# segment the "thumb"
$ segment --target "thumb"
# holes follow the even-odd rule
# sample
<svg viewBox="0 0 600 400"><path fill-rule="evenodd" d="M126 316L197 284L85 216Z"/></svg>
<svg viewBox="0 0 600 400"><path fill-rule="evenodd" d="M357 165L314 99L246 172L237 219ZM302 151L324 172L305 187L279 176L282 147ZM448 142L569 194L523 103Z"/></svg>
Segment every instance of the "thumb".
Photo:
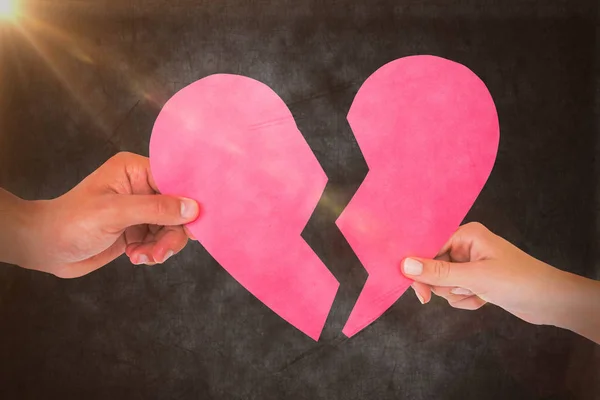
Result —
<svg viewBox="0 0 600 400"><path fill-rule="evenodd" d="M457 287L469 288L476 279L478 274L479 268L474 268L477 264L473 262L461 263L456 263L440 260L433 260L417 258L405 258L402 263L402 271L405 276L415 281L424 283L432 286Z"/></svg>
<svg viewBox="0 0 600 400"><path fill-rule="evenodd" d="M112 206L111 220L116 228L120 230L131 226L143 224L148 224L172 226L186 224L195 220L199 214L199 206L197 202L191 199L174 197L163 195L118 195Z"/></svg>

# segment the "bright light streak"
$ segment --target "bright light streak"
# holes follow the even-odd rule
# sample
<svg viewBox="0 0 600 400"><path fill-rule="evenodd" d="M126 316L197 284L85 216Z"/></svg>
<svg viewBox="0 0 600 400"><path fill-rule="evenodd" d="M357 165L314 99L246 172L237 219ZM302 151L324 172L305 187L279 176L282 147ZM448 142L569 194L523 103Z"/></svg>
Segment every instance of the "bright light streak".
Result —
<svg viewBox="0 0 600 400"><path fill-rule="evenodd" d="M18 0L0 0L0 20L15 20L18 15L18 3L17 5Z"/></svg>

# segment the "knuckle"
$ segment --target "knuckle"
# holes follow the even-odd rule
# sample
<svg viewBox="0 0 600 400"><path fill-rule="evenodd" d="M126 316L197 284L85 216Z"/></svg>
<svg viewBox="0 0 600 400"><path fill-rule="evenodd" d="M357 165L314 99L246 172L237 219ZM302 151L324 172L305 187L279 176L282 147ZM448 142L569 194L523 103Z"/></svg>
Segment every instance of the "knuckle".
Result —
<svg viewBox="0 0 600 400"><path fill-rule="evenodd" d="M466 310L471 311L475 309L474 306L467 304L461 301L462 299L460 300L456 300L452 301L448 300L449 305L454 308L457 309Z"/></svg>
<svg viewBox="0 0 600 400"><path fill-rule="evenodd" d="M458 303L458 301L449 298L445 298L448 303L451 307L459 309L461 308Z"/></svg>
<svg viewBox="0 0 600 400"><path fill-rule="evenodd" d="M179 217L180 213L180 207L179 202L173 199L163 196L155 196L156 198L153 203L154 203L153 208L153 212L160 216Z"/></svg>
<svg viewBox="0 0 600 400"><path fill-rule="evenodd" d="M114 158L121 160L126 160L131 158L135 156L133 153L125 151L121 151L114 156Z"/></svg>
<svg viewBox="0 0 600 400"><path fill-rule="evenodd" d="M153 202L153 211L158 215L164 215L168 214L169 210L169 207L167 203L164 199L155 199L157 200Z"/></svg>
<svg viewBox="0 0 600 400"><path fill-rule="evenodd" d="M450 271L450 264L446 262L438 260L433 261L433 270L434 276L440 280L444 280L449 277Z"/></svg>
<svg viewBox="0 0 600 400"><path fill-rule="evenodd" d="M109 162L115 164L124 163L129 158L129 154L131 153L125 152L120 152L116 154L109 159Z"/></svg>
<svg viewBox="0 0 600 400"><path fill-rule="evenodd" d="M132 163L138 159L139 155L129 152L125 151L121 151L109 159L109 162L118 165L127 165Z"/></svg>
<svg viewBox="0 0 600 400"><path fill-rule="evenodd" d="M75 277L71 271L70 271L66 268L57 268L51 272L53 275L60 279L67 280L75 278Z"/></svg>
<svg viewBox="0 0 600 400"><path fill-rule="evenodd" d="M457 232L459 240L467 241L471 240L484 241L488 241L495 236L487 227L482 224L478 222L470 222L470 223L463 225Z"/></svg>
<svg viewBox="0 0 600 400"><path fill-rule="evenodd" d="M476 234L481 234L487 232L488 230L484 225L478 222L471 222L463 226L463 230L464 229L471 233Z"/></svg>

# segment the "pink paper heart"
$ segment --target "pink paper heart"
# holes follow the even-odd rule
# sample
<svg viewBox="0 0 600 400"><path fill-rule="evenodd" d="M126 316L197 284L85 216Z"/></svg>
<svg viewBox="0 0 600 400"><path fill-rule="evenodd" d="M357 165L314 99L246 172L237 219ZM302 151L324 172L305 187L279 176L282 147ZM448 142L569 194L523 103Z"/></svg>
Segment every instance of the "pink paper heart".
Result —
<svg viewBox="0 0 600 400"><path fill-rule="evenodd" d="M300 236L326 184L326 177L295 124L292 115L278 96L264 84L245 77L230 75L213 75L192 84L175 95L165 106L155 124L150 145L150 156L153 175L161 192L198 199L204 208L202 217L187 227L222 266L257 298L287 321L317 341L339 286L336 280ZM481 80L463 65L434 56L413 56L391 62L374 73L362 86L351 108L348 119L370 169L365 181L336 223L369 273L369 277L344 329L345 335L352 336L377 318L395 302L411 283L399 273L400 260L409 255L432 257L460 224L486 181L494 162L499 138L498 120L492 98Z"/></svg>
<svg viewBox="0 0 600 400"><path fill-rule="evenodd" d="M288 322L312 338L318 340L334 299L339 283L300 235L320 198L328 179L296 125L292 115L282 100L269 87L255 80L240 76L220 74L206 77L181 90L166 103L155 124L150 143L150 158L152 174L161 193L198 199L203 212L198 220L188 225L190 231L219 263L252 294Z"/></svg>
<svg viewBox="0 0 600 400"><path fill-rule="evenodd" d="M412 283L400 273L400 261L407 256L433 257L458 227L485 184L495 161L499 139L498 119L493 100L484 83L471 71L463 65L435 56L413 56L396 60L382 67L367 79L356 96L348 116L348 120L369 167L368 175L336 223L370 275L343 330L345 335L352 336L383 314Z"/></svg>

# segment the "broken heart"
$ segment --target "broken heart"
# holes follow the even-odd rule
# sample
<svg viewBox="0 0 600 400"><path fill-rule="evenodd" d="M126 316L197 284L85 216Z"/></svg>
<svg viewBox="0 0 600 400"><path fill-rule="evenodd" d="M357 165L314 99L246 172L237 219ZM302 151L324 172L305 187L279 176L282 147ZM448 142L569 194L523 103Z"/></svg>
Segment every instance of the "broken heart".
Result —
<svg viewBox="0 0 600 400"><path fill-rule="evenodd" d="M338 282L300 235L314 210L326 185L327 178L296 125L292 115L282 100L268 86L249 78L232 75L213 75L196 82L182 90L167 102L155 123L150 144L150 159L153 177L161 192L201 200L202 216L187 227L214 258L243 286L267 306L291 324L312 338L318 340L338 288Z"/></svg>
<svg viewBox="0 0 600 400"><path fill-rule="evenodd" d="M155 123L150 144L150 161L154 178L162 193L198 199L202 205L202 217L187 227L218 262L254 296L291 324L315 340L319 338L339 286L338 282L300 235L322 194L327 179L285 104L267 85L246 77L220 74L207 77L183 89L167 102ZM394 61L377 70L361 87L349 112L348 119L369 167L369 174L336 223L370 275L343 331L347 336L352 336L376 319L394 303L411 283L399 271L400 260L409 255L432 257L459 225L480 192L493 166L499 139L498 121L493 101L483 82L466 67L448 60L431 56L411 56Z"/></svg>
<svg viewBox="0 0 600 400"><path fill-rule="evenodd" d="M367 176L355 195L337 221L338 226L370 275L342 332L351 337L384 313L412 283L400 273L399 262L409 255L432 258L458 227L485 184L495 161L499 138L498 118L492 98L483 82L465 66L442 58L430 56L414 56L400 59L383 66L362 85L350 109L348 120L369 168Z"/></svg>

